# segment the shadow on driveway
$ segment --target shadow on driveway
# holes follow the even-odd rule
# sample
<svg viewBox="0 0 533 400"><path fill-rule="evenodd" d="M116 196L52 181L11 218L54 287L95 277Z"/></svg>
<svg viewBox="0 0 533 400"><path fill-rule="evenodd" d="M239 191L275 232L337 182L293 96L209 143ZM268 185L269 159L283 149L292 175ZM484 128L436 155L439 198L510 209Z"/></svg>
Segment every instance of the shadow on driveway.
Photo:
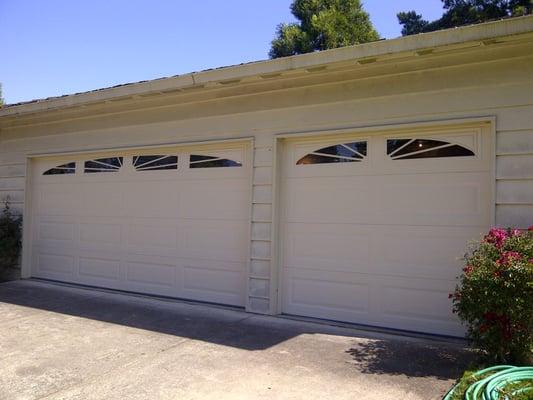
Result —
<svg viewBox="0 0 533 400"><path fill-rule="evenodd" d="M29 280L5 283L0 285L0 302L8 303L68 315L157 332L165 334L194 339L251 350L265 349L287 340L294 336L294 332L282 330L267 330L263 327L238 323L252 316L249 314L243 314L241 310L161 299L73 287L38 281Z"/></svg>
<svg viewBox="0 0 533 400"><path fill-rule="evenodd" d="M465 350L461 351L445 346L426 343L412 343L399 340L395 341L387 340L376 340L372 341L360 342L345 352L351 355L359 371L363 373L370 374L403 375L414 377L434 377L445 380L458 378L473 359L474 353Z"/></svg>
<svg viewBox="0 0 533 400"><path fill-rule="evenodd" d="M176 301L171 301L78 288L30 280L5 283L0 285L0 303L11 304L120 325L223 345L251 351L265 350L303 334L320 334L337 335L347 338L345 348L340 350L359 372L366 374L406 375L412 377L435 377L442 380L457 378L473 356L459 345L404 337L319 324L244 313L242 311ZM310 351L319 352L319 349L305 349Z"/></svg>

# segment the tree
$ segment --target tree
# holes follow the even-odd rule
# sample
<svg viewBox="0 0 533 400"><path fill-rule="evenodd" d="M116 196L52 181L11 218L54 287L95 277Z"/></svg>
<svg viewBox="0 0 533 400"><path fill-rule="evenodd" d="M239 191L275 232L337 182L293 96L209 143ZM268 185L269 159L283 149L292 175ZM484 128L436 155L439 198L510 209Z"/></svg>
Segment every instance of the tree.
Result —
<svg viewBox="0 0 533 400"><path fill-rule="evenodd" d="M299 22L289 24L283 23L278 25L275 38L271 44L270 57L275 58L346 46L378 40L379 36L370 21L368 13L364 11L360 0L294 0L291 6L291 12Z"/></svg>
<svg viewBox="0 0 533 400"><path fill-rule="evenodd" d="M402 35L409 35L454 27L508 17L524 15L530 14L533 10L533 0L442 0L443 3L444 13L441 18L431 22L423 19L422 15L418 14L414 11L400 12L397 15L400 24L403 25L402 31Z"/></svg>
<svg viewBox="0 0 533 400"><path fill-rule="evenodd" d="M0 83L0 108L4 103L4 101L2 97L2 86Z"/></svg>

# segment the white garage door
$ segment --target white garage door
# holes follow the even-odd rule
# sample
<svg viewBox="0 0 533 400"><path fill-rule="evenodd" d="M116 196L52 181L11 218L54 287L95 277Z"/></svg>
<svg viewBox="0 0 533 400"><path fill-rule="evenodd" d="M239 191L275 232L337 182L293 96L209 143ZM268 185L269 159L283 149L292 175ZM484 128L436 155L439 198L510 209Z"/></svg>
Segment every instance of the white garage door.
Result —
<svg viewBox="0 0 533 400"><path fill-rule="evenodd" d="M109 288L242 306L245 298L245 275L248 249L250 170L249 150L246 144L181 148L166 148L37 159L32 163L32 276Z"/></svg>
<svg viewBox="0 0 533 400"><path fill-rule="evenodd" d="M287 141L284 147L282 236L282 308L285 313L408 330L460 336L463 332L452 312L448 295L455 285L454 280L461 268L460 258L464 253L468 241L476 238L489 227L491 219L491 137L479 128L441 133L380 135Z"/></svg>

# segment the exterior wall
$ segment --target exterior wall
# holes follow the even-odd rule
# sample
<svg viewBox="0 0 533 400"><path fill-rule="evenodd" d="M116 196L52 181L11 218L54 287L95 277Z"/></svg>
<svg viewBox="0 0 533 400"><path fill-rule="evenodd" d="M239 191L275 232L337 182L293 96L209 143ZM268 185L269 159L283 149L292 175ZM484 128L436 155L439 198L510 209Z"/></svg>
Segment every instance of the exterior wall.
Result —
<svg viewBox="0 0 533 400"><path fill-rule="evenodd" d="M370 76L363 74L346 76L339 74L338 79L326 83L225 99L213 99L193 104L174 103L140 112L123 112L95 118L89 116L60 121L1 128L0 133L0 197L10 196L13 205L20 210L24 208L27 159L29 155L173 143L181 143L254 137L251 241L250 248L248 311L274 314L277 310L277 264L275 254L274 216L275 212L276 136L321 131L429 122L440 123L456 119L485 117L494 119L496 135L495 175L496 179L496 225L525 228L533 223L533 95L533 43L522 49L504 58L476 62L470 59L463 65L453 65L409 71L408 65L398 64L388 65L392 71L405 67L406 72L394 75Z"/></svg>

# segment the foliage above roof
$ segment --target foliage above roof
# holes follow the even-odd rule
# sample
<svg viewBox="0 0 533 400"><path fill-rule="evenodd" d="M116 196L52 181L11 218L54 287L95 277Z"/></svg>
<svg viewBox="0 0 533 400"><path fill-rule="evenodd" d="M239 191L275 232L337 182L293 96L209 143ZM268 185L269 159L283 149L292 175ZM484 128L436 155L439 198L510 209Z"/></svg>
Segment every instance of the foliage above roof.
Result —
<svg viewBox="0 0 533 400"><path fill-rule="evenodd" d="M456 27L509 17L528 15L533 12L533 1L529 0L442 0L445 12L441 18L431 22L423 19L422 15L418 14L414 11L405 12L401 12L397 14L399 22L403 26L402 35L409 35Z"/></svg>
<svg viewBox="0 0 533 400"><path fill-rule="evenodd" d="M368 14L364 11L360 0L294 0L291 6L291 12L298 19L300 23L280 24L277 28L276 37L272 42L272 46L269 54L271 58L275 58L352 45L374 41L379 39L379 35L372 25Z"/></svg>

